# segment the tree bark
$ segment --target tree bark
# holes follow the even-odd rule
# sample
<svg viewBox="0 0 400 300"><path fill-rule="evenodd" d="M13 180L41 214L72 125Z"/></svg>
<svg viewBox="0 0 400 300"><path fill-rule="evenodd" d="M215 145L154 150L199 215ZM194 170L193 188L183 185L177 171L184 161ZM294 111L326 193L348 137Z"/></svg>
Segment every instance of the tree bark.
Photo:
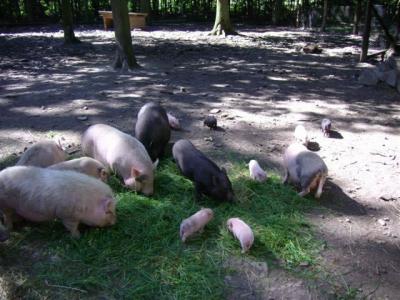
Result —
<svg viewBox="0 0 400 300"><path fill-rule="evenodd" d="M133 51L132 41L128 13L128 9L126 0L111 0L111 4L113 16L113 21L117 47L116 52L116 57L114 63L114 68L123 70L136 68L138 65L135 57Z"/></svg>
<svg viewBox="0 0 400 300"><path fill-rule="evenodd" d="M280 22L282 18L282 10L283 8L282 3L283 5L282 0L274 0L273 6L272 23L274 25L278 25Z"/></svg>
<svg viewBox="0 0 400 300"><path fill-rule="evenodd" d="M391 48L397 53L398 53L399 48L396 43L396 39L390 34L389 30L385 24L382 18L379 14L375 7L372 4L372 7L374 14L383 30L388 41L389 41L390 47Z"/></svg>
<svg viewBox="0 0 400 300"><path fill-rule="evenodd" d="M354 13L353 26L353 33L354 35L358 35L359 33L359 25L361 14L361 0L356 0L356 5Z"/></svg>
<svg viewBox="0 0 400 300"><path fill-rule="evenodd" d="M237 34L234 30L232 24L230 20L230 0L217 0L216 12L216 16L214 26L210 33L210 35L232 35Z"/></svg>
<svg viewBox="0 0 400 300"><path fill-rule="evenodd" d="M372 11L372 0L367 0L366 9L366 13L364 29L363 36L361 53L360 58L360 62L365 62L367 59L368 49L369 45L370 31L371 27Z"/></svg>
<svg viewBox="0 0 400 300"><path fill-rule="evenodd" d="M81 42L75 36L73 28L73 18L72 9L71 5L70 0L62 0L62 24L64 32L64 40L65 44L77 43Z"/></svg>
<svg viewBox="0 0 400 300"><path fill-rule="evenodd" d="M325 32L326 28L326 24L328 11L328 0L324 0L323 14L321 27L320 30L321 32Z"/></svg>

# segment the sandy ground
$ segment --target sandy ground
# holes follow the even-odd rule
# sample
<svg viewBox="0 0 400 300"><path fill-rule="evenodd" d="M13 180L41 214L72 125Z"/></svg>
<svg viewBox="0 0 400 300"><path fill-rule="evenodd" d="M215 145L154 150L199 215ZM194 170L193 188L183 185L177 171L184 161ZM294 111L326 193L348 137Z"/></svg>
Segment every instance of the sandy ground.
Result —
<svg viewBox="0 0 400 300"><path fill-rule="evenodd" d="M241 35L225 38L206 35L211 26L193 25L151 27L144 31L133 31L134 52L142 68L130 73L115 72L111 67L114 51L114 33L93 28L80 28L76 32L83 44L65 47L62 43L62 32L52 27L16 28L0 31L0 159L13 158L34 142L60 135L72 151L78 146L80 134L88 125L101 122L110 124L132 134L136 113L144 103L151 101L161 102L167 109L180 119L185 131L173 133L172 140L187 137L210 155L218 157L227 152L242 159L257 158L268 171L281 173L280 158L285 148L293 139L293 130L297 124L303 124L308 129L313 142L319 145L319 153L329 167L329 179L318 208L308 215L320 237L327 242L319 260L324 267L316 281L309 282L278 270L268 270L267 266L255 266L245 261L236 262L243 272L226 280L228 286L236 287L228 298L267 299L303 299L332 298L338 290L367 299L397 299L400 292L400 194L399 190L400 108L400 95L387 86L363 87L357 83L360 37L319 33L274 27L237 27ZM203 118L214 108L221 110L216 114L221 131L210 131L202 125ZM333 138L324 138L320 130L320 120L326 116L331 117L336 134ZM318 42L324 50L321 54L305 54L297 49L308 42ZM229 160L222 161L229 169Z"/></svg>

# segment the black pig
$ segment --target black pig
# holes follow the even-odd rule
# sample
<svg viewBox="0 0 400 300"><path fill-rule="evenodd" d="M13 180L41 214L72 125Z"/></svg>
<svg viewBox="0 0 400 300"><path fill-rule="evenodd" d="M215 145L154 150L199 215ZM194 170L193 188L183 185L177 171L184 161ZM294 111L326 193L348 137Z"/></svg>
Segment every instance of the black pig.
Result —
<svg viewBox="0 0 400 300"><path fill-rule="evenodd" d="M139 110L138 117L135 128L135 135L138 140L144 145L149 155L153 161L161 157L164 151L165 147L168 143L171 135L171 131L168 119L167 114L164 108L157 104L153 103L147 103Z"/></svg>
<svg viewBox="0 0 400 300"><path fill-rule="evenodd" d="M234 195L231 183L224 168L220 168L200 151L188 140L181 139L175 143L172 150L174 158L178 167L184 176L188 178L194 182L196 193L196 198L199 199L202 193L216 200L225 201L234 201Z"/></svg>

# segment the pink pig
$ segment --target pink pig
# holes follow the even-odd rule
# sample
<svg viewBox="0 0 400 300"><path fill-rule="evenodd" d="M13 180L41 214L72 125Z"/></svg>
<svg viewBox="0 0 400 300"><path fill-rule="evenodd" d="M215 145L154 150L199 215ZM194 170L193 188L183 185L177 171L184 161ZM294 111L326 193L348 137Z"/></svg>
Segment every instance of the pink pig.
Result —
<svg viewBox="0 0 400 300"><path fill-rule="evenodd" d="M67 156L63 150L60 144L52 141L43 141L35 144L29 148L24 152L19 160L15 165L33 166L42 167L44 168L49 166L66 160Z"/></svg>
<svg viewBox="0 0 400 300"><path fill-rule="evenodd" d="M176 130L180 130L181 128L179 120L176 117L169 113L167 113L168 121L171 128Z"/></svg>
<svg viewBox="0 0 400 300"><path fill-rule="evenodd" d="M256 160L251 160L249 163L249 167L250 177L255 180L260 182L264 182L267 178L267 174L266 173L260 166Z"/></svg>
<svg viewBox="0 0 400 300"><path fill-rule="evenodd" d="M214 215L212 210L208 208L202 208L202 209L183 221L182 222L180 226L180 235L182 242L185 242L187 238L197 232L202 232L205 226L208 222L210 222Z"/></svg>
<svg viewBox="0 0 400 300"><path fill-rule="evenodd" d="M230 232L232 232L235 237L239 240L242 248L242 253L248 251L251 247L254 241L254 235L250 227L245 222L238 218L230 218L227 222L227 226Z"/></svg>
<svg viewBox="0 0 400 300"><path fill-rule="evenodd" d="M67 229L71 232L72 236L78 238L80 235L78 228L79 224L83 223L90 226L97 226L102 227L112 225L116 222L115 201L110 187L101 181L92 177L73 171L57 170L27 166L15 166L7 168L0 172L0 210L4 212L6 229L11 229L13 224L13 218L15 214L33 222L37 222L50 221L59 218Z"/></svg>
<svg viewBox="0 0 400 300"><path fill-rule="evenodd" d="M302 144L307 147L307 146L309 142L309 138L308 133L306 129L303 125L297 125L295 129L294 134L295 139L298 143Z"/></svg>

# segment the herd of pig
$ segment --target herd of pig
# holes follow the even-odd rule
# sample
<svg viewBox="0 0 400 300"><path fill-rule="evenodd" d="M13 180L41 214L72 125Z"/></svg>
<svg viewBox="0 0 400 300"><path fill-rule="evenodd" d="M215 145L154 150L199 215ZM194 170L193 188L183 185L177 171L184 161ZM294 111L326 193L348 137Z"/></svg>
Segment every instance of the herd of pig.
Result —
<svg viewBox="0 0 400 300"><path fill-rule="evenodd" d="M112 191L106 183L110 170L118 175L126 187L150 197L154 191L154 173L159 160L163 155L171 136L171 129L180 129L179 121L158 104L148 102L139 111L135 128L135 137L105 124L92 125L82 135L81 142L82 152L88 156L69 160L59 143L48 141L39 142L25 151L15 166L9 167L0 172L0 241L7 240L14 221L21 218L34 222L39 222L60 219L72 236L78 238L80 234L78 229L79 223L101 227L113 225L116 221L116 201ZM224 168L220 168L210 159L195 147L189 140L181 139L174 143L172 150L173 157L181 173L194 183L196 200L205 195L215 200L233 202L235 198L231 183ZM299 195L304 196L314 189L317 189L315 196L320 197L327 175L327 167L320 157L306 148L308 140L306 129L299 124L295 131L296 142L288 147L284 154L283 161L285 172L285 181L301 187ZM180 229L180 238L184 243L188 237L202 230L215 214L210 208L204 208L181 222ZM243 252L248 250L253 244L254 236L250 227L239 218L230 218L225 225L240 242ZM268 177L256 160L250 160L249 165L250 178L263 183ZM330 120L323 119L322 124L323 135L330 135ZM212 129L216 128L216 119L207 117L204 123Z"/></svg>

